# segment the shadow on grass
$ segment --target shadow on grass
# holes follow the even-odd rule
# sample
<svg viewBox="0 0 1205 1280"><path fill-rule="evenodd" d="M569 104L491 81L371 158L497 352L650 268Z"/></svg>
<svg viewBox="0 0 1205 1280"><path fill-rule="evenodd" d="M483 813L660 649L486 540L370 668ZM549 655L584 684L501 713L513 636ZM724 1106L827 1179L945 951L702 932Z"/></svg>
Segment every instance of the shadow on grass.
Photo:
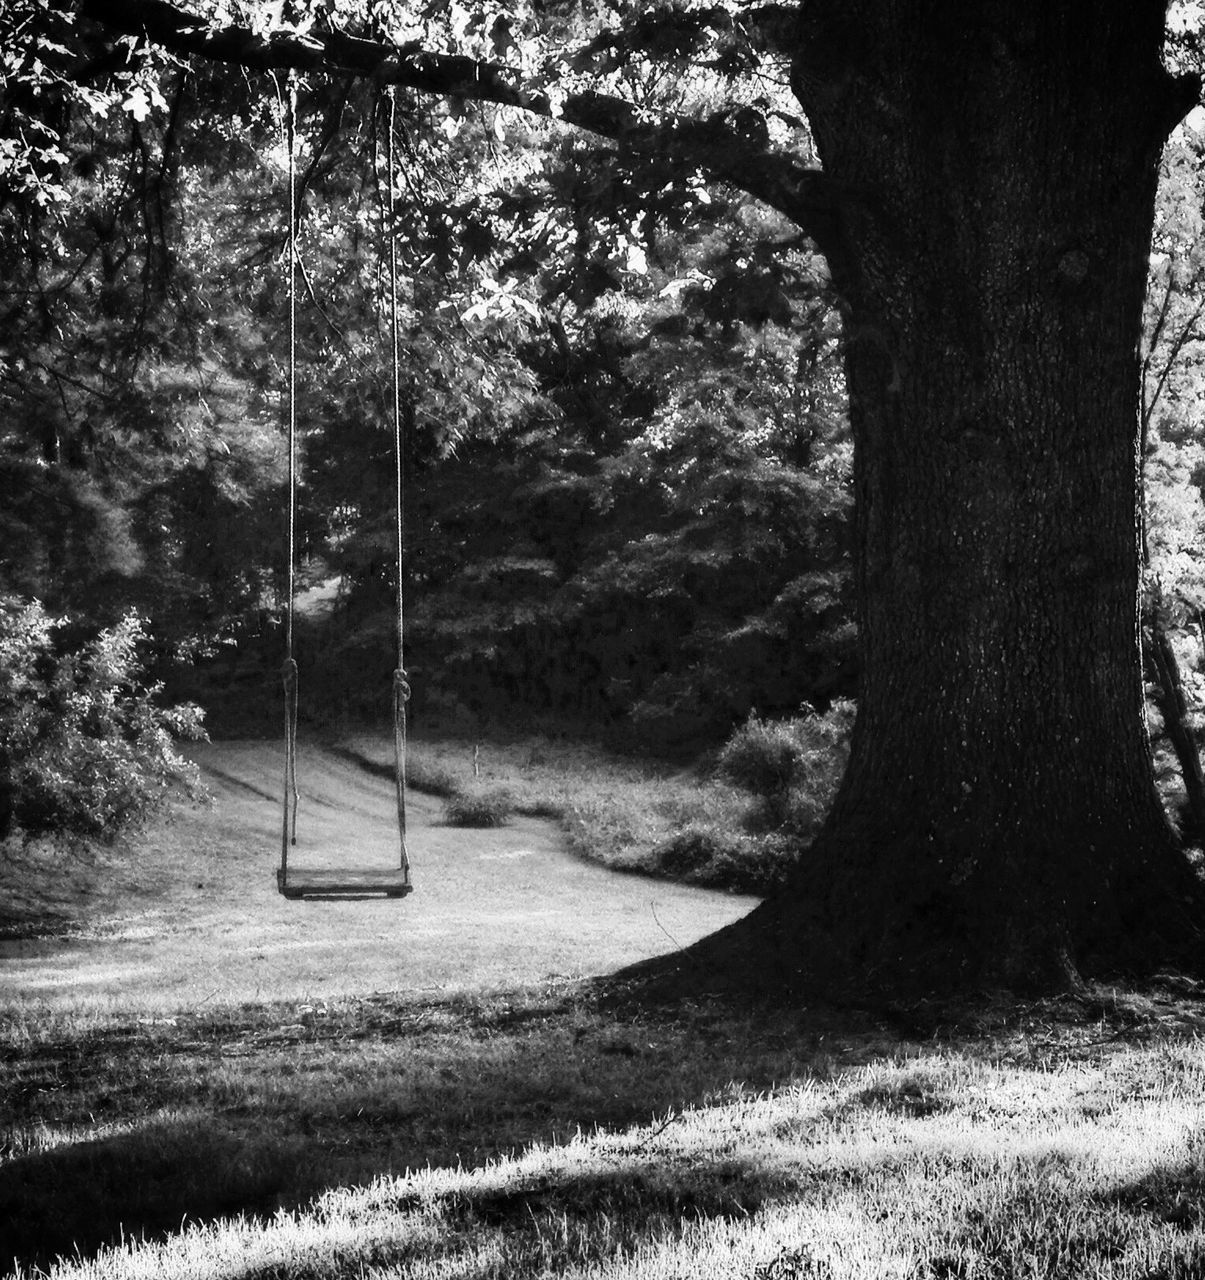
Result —
<svg viewBox="0 0 1205 1280"><path fill-rule="evenodd" d="M440 1196L397 1200L380 1206L393 1213L438 1215L440 1230L432 1239L408 1230L369 1233L360 1259L355 1245L344 1245L344 1263L368 1262L377 1267L413 1262L419 1254L438 1255L445 1266L463 1262L465 1275L475 1274L472 1253L484 1236L504 1236L508 1266L524 1273L600 1261L646 1242L678 1238L690 1226L711 1220L743 1221L785 1191L781 1181L749 1161L728 1159L705 1165L672 1165L648 1156L615 1155L605 1169L519 1174L502 1186L463 1184ZM167 1238L187 1222L203 1224L235 1213L265 1224L277 1209L296 1203L296 1176L304 1173L304 1157L287 1169L277 1148L266 1161L235 1134L200 1133L194 1124L154 1125L145 1130L14 1163L0 1186L0 1267L46 1267L63 1254L85 1259L122 1240ZM211 1171L224 1161L234 1165L215 1186ZM10 1199L14 1180L25 1185L21 1195ZM258 1263L249 1260L248 1274L259 1274Z"/></svg>
<svg viewBox="0 0 1205 1280"><path fill-rule="evenodd" d="M487 1003L452 1000L424 1005L370 999L322 1014L263 1008L160 1028L127 1028L8 1050L0 1056L0 1095L7 1094L4 1122L30 1152L0 1163L0 1269L43 1266L61 1255L89 1256L125 1238L159 1239L193 1223L238 1214L266 1218L279 1209L302 1208L324 1189L369 1185L377 1176L430 1167L473 1169L540 1144L559 1146L581 1132L625 1130L688 1106L825 1070L833 1020L800 1013L762 1018L697 1008L622 1017L593 1005L510 996ZM639 1175L615 1172L569 1195L590 1214L609 1199L648 1202L648 1215L709 1216L750 1208L762 1194L755 1171L693 1170L688 1184L647 1168ZM569 1210L564 1188L537 1186L467 1199L461 1207L481 1221ZM114 1132L78 1142L75 1133ZM45 1140L59 1130L59 1146Z"/></svg>
<svg viewBox="0 0 1205 1280"><path fill-rule="evenodd" d="M1128 1212L1140 1214L1185 1232L1198 1231L1205 1225L1205 1162L1198 1156L1180 1163L1160 1168L1115 1190L1107 1201Z"/></svg>
<svg viewBox="0 0 1205 1280"><path fill-rule="evenodd" d="M380 996L328 1006L255 1007L172 1020L169 1027L116 1026L6 1047L0 1055L0 1083L9 1158L0 1165L0 1272L46 1265L60 1255L88 1257L121 1239L169 1237L182 1225L240 1214L266 1221L277 1209L303 1208L323 1191L368 1186L379 1176L429 1167L472 1171L500 1157L563 1144L580 1132L616 1132L663 1121L678 1110L762 1093L790 1083L939 1047L866 1014L834 1009L759 1009L702 1001L655 1007L604 1005L575 989L562 998L541 991L426 1003ZM536 1260L557 1232L581 1251L616 1250L681 1230L689 1221L741 1217L790 1192L773 1170L741 1159L684 1162L644 1153L620 1137L602 1161L580 1171L550 1158L548 1175L531 1174L531 1161L501 1178L457 1179L438 1207L449 1224L520 1235ZM1096 1053L1107 1024L1052 1003L993 1012L958 1047L1021 1061ZM918 1065L849 1096L841 1110L865 1110L921 1121L955 1105L948 1081ZM1130 1188L1115 1203L1127 1215L1198 1226L1203 1175L1194 1162ZM933 1274L956 1275L959 1257L1000 1247L970 1224L933 1257ZM1117 1030L1138 1039L1131 1009L1116 1007ZM1166 1029L1165 1014L1155 1009L1151 1027ZM1048 1048L1037 1044L1038 1027L1052 1038Z"/></svg>
<svg viewBox="0 0 1205 1280"><path fill-rule="evenodd" d="M1084 1195L1082 1169L1077 1179L1072 1161L1056 1152L1029 1163L1019 1163L1002 1192L946 1216L925 1242L929 1251L918 1260L913 1280L976 1280L980 1277L1125 1275L1147 1280L1193 1280L1205 1274L1205 1250L1197 1230L1201 1224L1201 1171L1187 1177L1184 1168L1159 1169L1139 1181L1106 1194Z"/></svg>
<svg viewBox="0 0 1205 1280"><path fill-rule="evenodd" d="M325 1186L307 1184L324 1165L311 1163L305 1144L257 1143L246 1135L189 1122L157 1123L143 1130L14 1161L0 1171L0 1275L16 1267L47 1268L60 1257L88 1258L121 1241L166 1239L187 1223L203 1224L236 1214L265 1224L278 1209L304 1208ZM507 1237L509 1250L538 1257L551 1237L576 1242L581 1262L649 1238L669 1238L691 1223L715 1218L743 1220L774 1195L776 1186L769 1174L750 1163L732 1160L678 1169L646 1159L616 1161L607 1171L522 1177L500 1188L468 1188L450 1193L438 1207L457 1234L496 1230ZM418 1201L394 1205L400 1211L419 1208ZM399 1237L398 1248L411 1253L411 1241ZM378 1241L373 1263L382 1263Z"/></svg>
<svg viewBox="0 0 1205 1280"><path fill-rule="evenodd" d="M57 1256L88 1256L123 1239L158 1238L178 1230L184 1221L205 1222L230 1214L265 1216L304 1193L307 1174L305 1144L292 1139L256 1139L214 1119L159 1120L110 1137L80 1142L12 1160L0 1167L0 1275L20 1264L29 1269L48 1266Z"/></svg>

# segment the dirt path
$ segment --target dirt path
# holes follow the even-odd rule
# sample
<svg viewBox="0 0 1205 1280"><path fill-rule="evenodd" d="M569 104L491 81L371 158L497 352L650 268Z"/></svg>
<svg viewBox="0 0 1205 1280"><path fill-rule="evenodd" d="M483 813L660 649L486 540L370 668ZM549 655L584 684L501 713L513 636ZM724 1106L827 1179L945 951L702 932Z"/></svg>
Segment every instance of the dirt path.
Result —
<svg viewBox="0 0 1205 1280"><path fill-rule="evenodd" d="M32 1002L59 1007L182 1009L201 1005L326 997L402 989L421 994L503 988L600 973L689 943L749 910L754 900L607 871L566 854L554 824L524 817L498 829L464 830L441 824L442 802L416 793L409 798L409 840L416 891L405 900L289 901L276 894L274 872L279 849L280 750L274 744L211 743L194 751L214 800L208 807L181 807L141 837L111 894L99 903L87 928L65 937L0 942L0 1007ZM348 761L316 748L304 748L298 769L303 798L295 865L347 860L387 868L396 854L392 785Z"/></svg>

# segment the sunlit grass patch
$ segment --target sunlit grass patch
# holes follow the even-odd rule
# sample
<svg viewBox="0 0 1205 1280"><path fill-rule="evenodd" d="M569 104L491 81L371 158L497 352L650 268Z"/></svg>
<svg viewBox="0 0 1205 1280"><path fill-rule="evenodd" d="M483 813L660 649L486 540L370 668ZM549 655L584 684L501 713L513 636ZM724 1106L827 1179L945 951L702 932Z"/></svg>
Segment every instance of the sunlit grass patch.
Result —
<svg viewBox="0 0 1205 1280"><path fill-rule="evenodd" d="M406 767L406 780L409 786L424 793L448 798L457 794L461 783L454 771L420 745L407 750Z"/></svg>
<svg viewBox="0 0 1205 1280"><path fill-rule="evenodd" d="M1126 1280L1198 1276L1205 1252L1201 1215L1205 1143L1205 1045L1192 1039L1069 1053L1040 1065L1012 1063L979 1047L887 1045L867 1027L812 1035L806 1017L743 1020L721 1012L684 1008L661 1019L624 1019L571 1003L555 1007L531 1001L409 1010L382 1005L271 1012L247 1010L227 1026L224 1040L260 1052L225 1059L209 1077L190 1067L219 1123L201 1135L195 1114L162 1112L139 1126L61 1130L42 1145L57 1162L83 1161L89 1145L113 1139L148 1159L165 1128L179 1127L159 1148L175 1160L186 1135L202 1156L195 1175L223 1186L223 1162L255 1182L256 1159L238 1146L259 1131L282 1141L277 1168L286 1168L290 1138L300 1144L291 1197L271 1187L229 1219L193 1225L157 1243L121 1246L55 1269L58 1277L259 1275L399 1278L572 1276L597 1280L898 1276L910 1280L1095 1276ZM370 1152L408 1131L411 1170L376 1177ZM166 1028L147 1043L147 1058L168 1066ZM297 1191L316 1173L328 1186L307 1205ZM359 1166L337 1144L363 1144ZM31 1138L13 1162L38 1154ZM203 1029L181 1028L187 1046Z"/></svg>

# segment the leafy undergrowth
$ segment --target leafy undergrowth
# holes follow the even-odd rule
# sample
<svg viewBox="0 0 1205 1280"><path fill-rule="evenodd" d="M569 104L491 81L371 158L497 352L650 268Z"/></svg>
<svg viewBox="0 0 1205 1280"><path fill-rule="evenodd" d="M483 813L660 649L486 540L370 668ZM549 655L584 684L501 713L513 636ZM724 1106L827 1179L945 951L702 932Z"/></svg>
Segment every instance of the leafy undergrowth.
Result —
<svg viewBox="0 0 1205 1280"><path fill-rule="evenodd" d="M0 1239L20 1275L39 1265L57 1277L509 1277L883 1277L1199 1277L1205 1270L1204 1007L1196 990L1006 1007L932 1034L941 1010L909 1010L889 1023L817 1010L738 1012L703 1001L660 1010L603 1006L583 991L565 988L492 999L420 1004L380 996L319 1006L255 1007L142 1021L21 1016L0 1037L0 1095L6 1099L0 1173Z"/></svg>

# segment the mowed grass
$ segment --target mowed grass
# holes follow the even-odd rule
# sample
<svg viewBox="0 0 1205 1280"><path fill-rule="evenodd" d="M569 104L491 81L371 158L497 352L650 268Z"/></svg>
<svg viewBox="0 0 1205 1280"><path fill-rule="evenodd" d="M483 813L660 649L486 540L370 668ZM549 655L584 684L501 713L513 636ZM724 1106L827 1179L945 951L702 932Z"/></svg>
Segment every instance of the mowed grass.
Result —
<svg viewBox="0 0 1205 1280"><path fill-rule="evenodd" d="M566 985L487 999L418 1002L382 996L317 1005L262 1006L156 1019L13 1017L0 1038L0 1092L6 1101L0 1182L0 1235L19 1275L122 1277L726 1277L1117 1277L1167 1280L1205 1275L1205 1009L1196 990L1007 1007L945 1030L923 1009L886 1020L816 1009L737 1011L701 999L658 1010L603 1002L588 988Z"/></svg>
<svg viewBox="0 0 1205 1280"><path fill-rule="evenodd" d="M280 754L274 742L225 742L194 748L212 797L203 805L177 804L135 836L97 854L90 867L54 849L0 863L0 1008L31 1002L165 1014L199 1004L228 1006L250 1001L303 1000L402 988L424 994L512 989L549 976L591 977L690 943L751 909L753 899L613 874L591 860L567 855L562 835L552 821L515 813L502 826L470 831L448 824L438 798L416 793L409 798L409 840L416 892L406 900L287 902L275 892L280 826ZM392 779L309 740L299 750L300 812L294 866L395 866L397 844ZM5 896L17 884L20 906L6 922ZM59 916L47 937L47 907Z"/></svg>

